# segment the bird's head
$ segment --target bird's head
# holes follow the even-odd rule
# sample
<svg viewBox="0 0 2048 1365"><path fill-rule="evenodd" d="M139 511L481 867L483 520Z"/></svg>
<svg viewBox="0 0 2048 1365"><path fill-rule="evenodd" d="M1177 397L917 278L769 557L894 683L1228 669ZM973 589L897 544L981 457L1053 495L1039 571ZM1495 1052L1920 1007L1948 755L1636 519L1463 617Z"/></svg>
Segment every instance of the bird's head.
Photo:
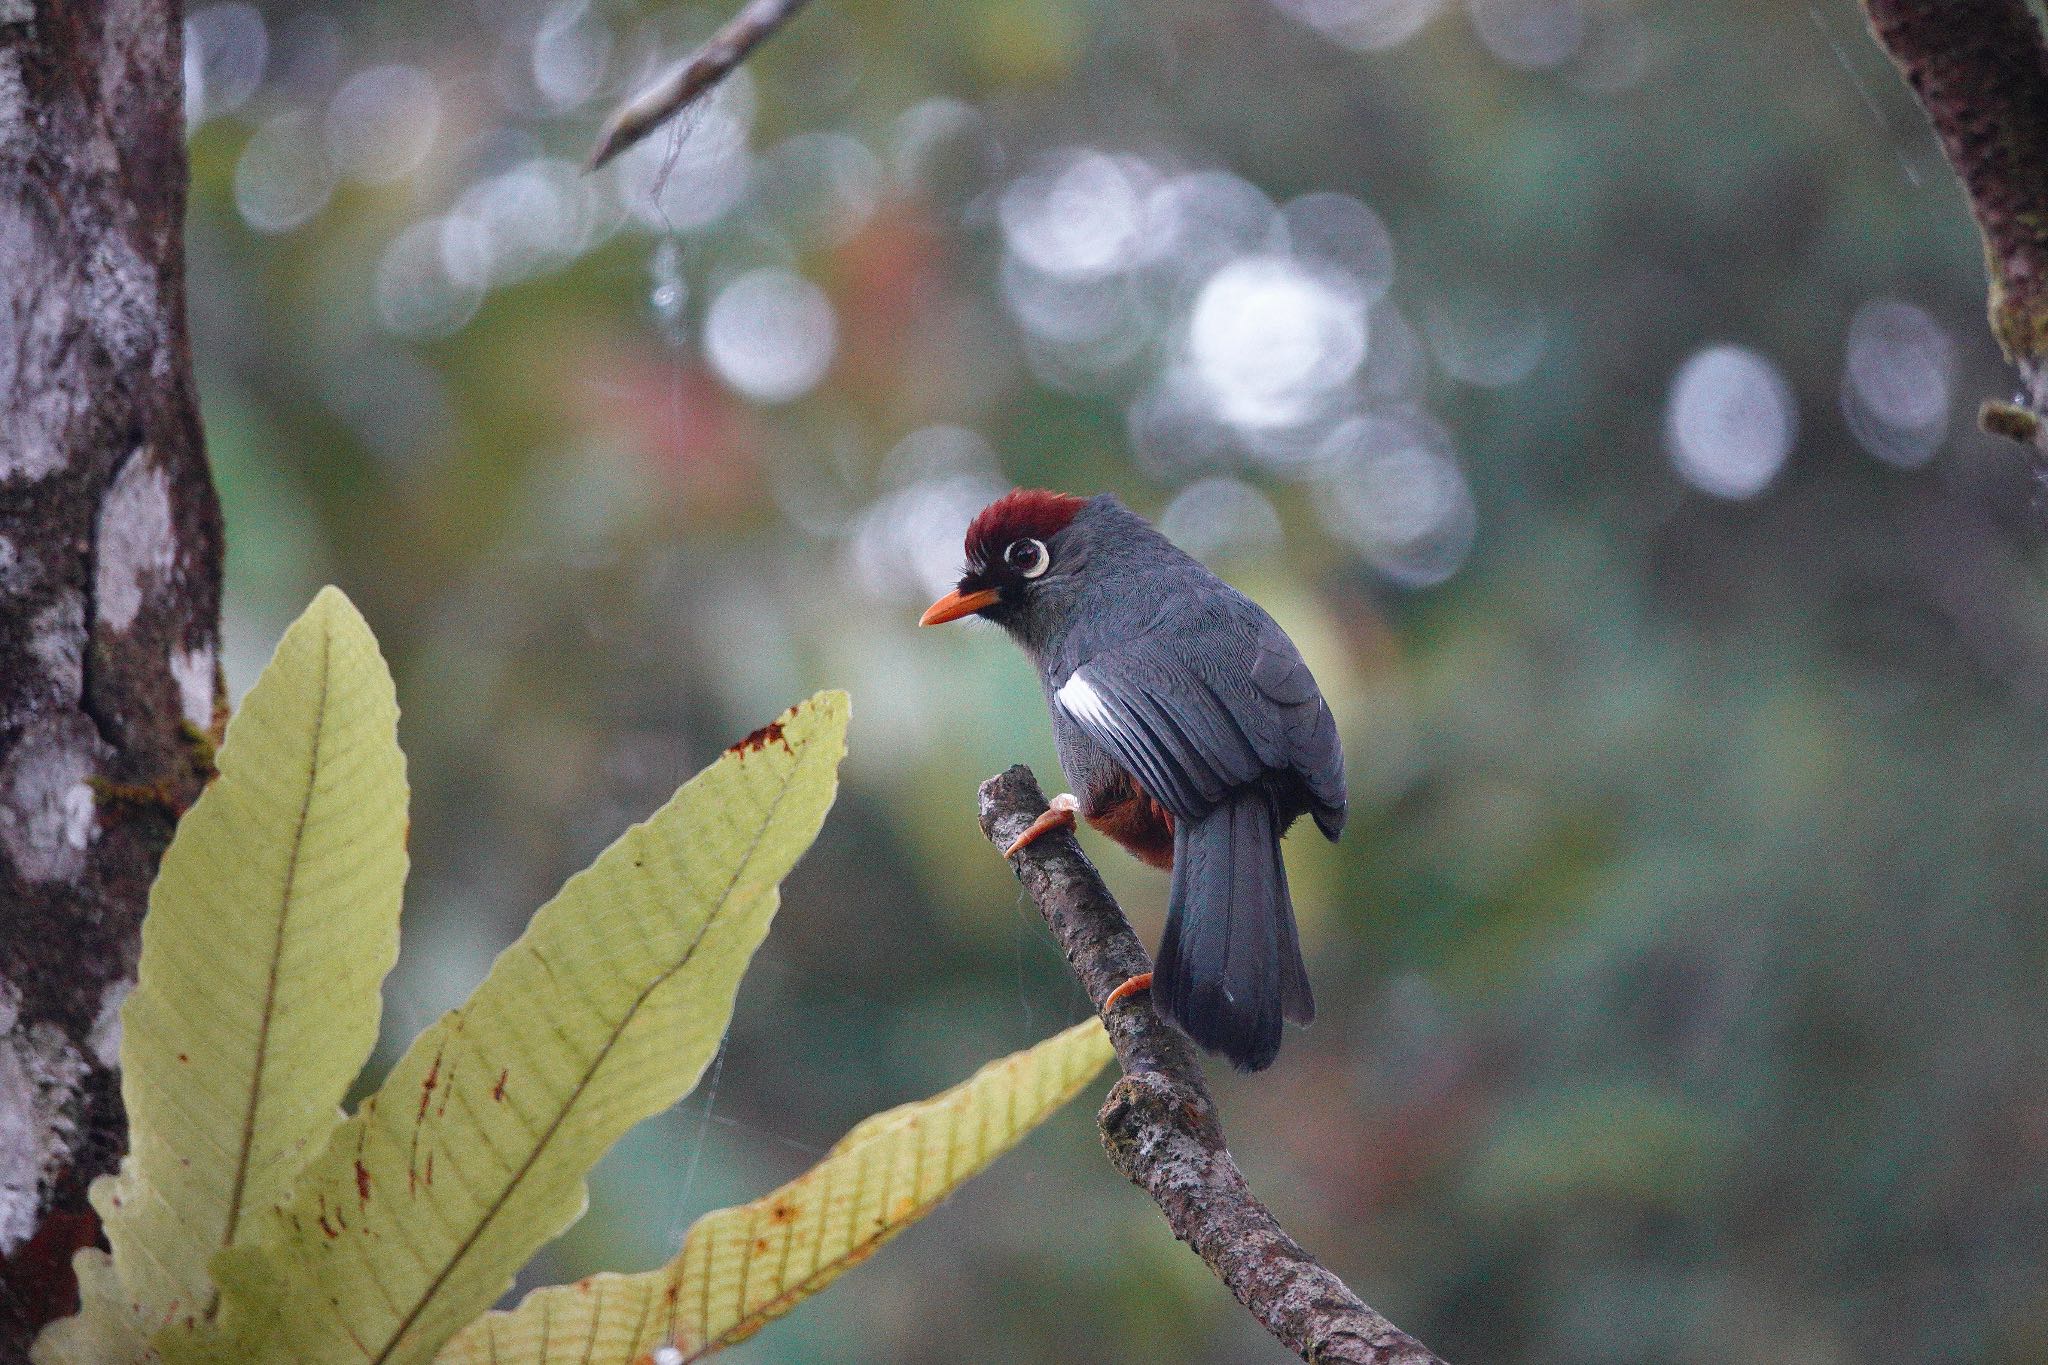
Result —
<svg viewBox="0 0 2048 1365"><path fill-rule="evenodd" d="M1078 567L1077 547L1062 535L1087 503L1084 499L1047 490L1016 489L986 507L972 520L965 537L966 568L955 589L936 601L923 615L919 625L930 626L977 614L997 622L1024 639L1035 634L1034 623L1043 620L1054 595L1072 591L1068 570Z"/></svg>

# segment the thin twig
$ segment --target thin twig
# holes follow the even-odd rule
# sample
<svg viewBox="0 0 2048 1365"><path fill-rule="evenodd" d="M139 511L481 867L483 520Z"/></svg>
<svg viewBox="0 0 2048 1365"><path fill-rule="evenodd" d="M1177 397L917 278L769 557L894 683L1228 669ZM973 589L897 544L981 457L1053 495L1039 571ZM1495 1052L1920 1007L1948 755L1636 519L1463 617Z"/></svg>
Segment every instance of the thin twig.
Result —
<svg viewBox="0 0 2048 1365"><path fill-rule="evenodd" d="M606 122L586 166L594 171L642 139L728 76L759 44L786 24L809 0L749 0L737 14L695 53L618 108Z"/></svg>
<svg viewBox="0 0 2048 1365"><path fill-rule="evenodd" d="M1385 1365L1443 1365L1436 1356L1365 1303L1287 1234L1248 1187L1227 1147L1216 1109L1188 1040L1156 1014L1143 993L1120 1005L1105 1021L1123 1072L1098 1116L1110 1162L1154 1199L1176 1236L1194 1250L1269 1333L1308 1361ZM1059 943L1096 1009L1121 982L1150 968L1146 954L1096 871L1069 833L1055 833L1037 840L1013 860L1014 870ZM1007 847L1048 805L1030 769L1019 765L984 783L980 790L980 826L997 848Z"/></svg>
<svg viewBox="0 0 2048 1365"><path fill-rule="evenodd" d="M1985 244L1989 322L2008 359L2019 369L2026 390L2019 403L1988 402L1979 417L1986 430L2048 450L2042 419L2048 416L2048 180L2041 173L2048 160L2048 46L2025 0L1864 0L1871 28L1917 97L1965 191Z"/></svg>

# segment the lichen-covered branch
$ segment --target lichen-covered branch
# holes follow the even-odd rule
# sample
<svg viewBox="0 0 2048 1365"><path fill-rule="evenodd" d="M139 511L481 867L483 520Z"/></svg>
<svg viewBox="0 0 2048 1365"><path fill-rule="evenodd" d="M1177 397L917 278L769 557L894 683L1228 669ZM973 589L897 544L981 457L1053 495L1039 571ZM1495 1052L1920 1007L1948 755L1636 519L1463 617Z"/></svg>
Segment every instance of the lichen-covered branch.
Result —
<svg viewBox="0 0 2048 1365"><path fill-rule="evenodd" d="M2045 447L2041 418L2048 413L2048 171L2048 46L2025 0L1864 0L1872 30L1917 96L1964 188L1985 244L1990 327L2024 382L2024 405L1988 403L1983 416L1987 430Z"/></svg>
<svg viewBox="0 0 2048 1365"><path fill-rule="evenodd" d="M1139 995L1115 1008L1105 1021L1123 1071L1098 1118L1111 1163L1155 1200L1175 1235L1190 1246L1267 1331L1310 1362L1355 1362L1361 1365L1431 1365L1438 1358L1372 1308L1290 1237L1249 1189L1231 1154L1190 1043ZM1096 871L1070 834L1056 833L1039 839L1013 859L1014 868L1097 1009L1118 985L1151 966L1142 947ZM1030 769L1019 765L984 783L980 790L981 829L998 849L1008 846L1048 805Z"/></svg>
<svg viewBox="0 0 2048 1365"><path fill-rule="evenodd" d="M195 795L208 766L216 708L221 526L201 439L185 330L182 237L185 196L181 14L176 0L0 0L0 1359L19 1359L36 1324L68 1309L70 1252L97 1231L83 1197L86 1182L116 1164L126 1142L118 1088L118 1005L132 976L147 890L178 813Z"/></svg>
<svg viewBox="0 0 2048 1365"><path fill-rule="evenodd" d="M747 4L702 47L622 105L610 116L600 133L587 165L594 171L653 132L730 74L757 46L787 23L808 0L748 0Z"/></svg>

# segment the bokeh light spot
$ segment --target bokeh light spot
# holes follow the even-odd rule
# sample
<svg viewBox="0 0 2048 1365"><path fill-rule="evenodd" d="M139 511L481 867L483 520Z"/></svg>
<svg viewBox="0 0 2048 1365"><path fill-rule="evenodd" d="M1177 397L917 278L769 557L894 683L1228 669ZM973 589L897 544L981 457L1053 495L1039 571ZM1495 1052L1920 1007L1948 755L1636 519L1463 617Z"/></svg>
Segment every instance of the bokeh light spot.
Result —
<svg viewBox="0 0 2048 1365"><path fill-rule="evenodd" d="M275 234L290 231L308 223L328 202L334 182L313 117L304 110L294 110L273 117L253 132L236 164L234 184L236 206L247 223L258 231Z"/></svg>
<svg viewBox="0 0 2048 1365"><path fill-rule="evenodd" d="M1126 165L1100 151L1071 152L1010 184L1002 196L998 212L1010 252L1037 270L1061 279L1091 280L1125 269L1138 258L1143 237L1143 204Z"/></svg>
<svg viewBox="0 0 2048 1365"><path fill-rule="evenodd" d="M1695 353L1680 367L1671 385L1665 416L1665 436L1668 453L1678 473L1696 488L1722 498L1746 498L1761 492L1774 478L1790 453L1796 432L1796 413L1791 392L1776 364L1754 351L1737 345L1717 345Z"/></svg>
<svg viewBox="0 0 2048 1365"><path fill-rule="evenodd" d="M458 203L456 215L473 224L483 252L479 265L492 284L516 281L569 261L583 252L610 225L603 221L602 207L593 199L601 188L566 160L541 157L525 161L470 188Z"/></svg>
<svg viewBox="0 0 2048 1365"><path fill-rule="evenodd" d="M432 219L410 226L388 245L378 261L374 288L378 319L390 331L408 337L443 337L460 329L477 312L484 290L474 279L456 279L447 267L444 251L445 220Z"/></svg>
<svg viewBox="0 0 2048 1365"><path fill-rule="evenodd" d="M882 600L929 601L952 587L962 570L963 531L976 513L1004 491L1002 482L983 474L957 473L921 479L876 500L856 519L847 544L853 575L869 594Z"/></svg>
<svg viewBox="0 0 2048 1365"><path fill-rule="evenodd" d="M816 132L798 135L783 142L761 159L755 179L756 195L776 230L803 242L837 246L854 236L869 222L880 204L882 169L878 158L860 140L842 133Z"/></svg>
<svg viewBox="0 0 2048 1365"><path fill-rule="evenodd" d="M1277 548L1282 542L1282 527L1278 511L1263 493L1239 479L1213 476L1193 483L1176 495L1159 516L1158 529L1188 553L1207 561L1235 554L1261 554Z"/></svg>
<svg viewBox="0 0 2048 1365"><path fill-rule="evenodd" d="M834 309L821 288L799 276L777 268L747 272L721 290L711 305L705 324L704 348L711 365L728 385L749 397L771 403L787 402L809 391L824 377L836 350L837 338Z"/></svg>
<svg viewBox="0 0 2048 1365"><path fill-rule="evenodd" d="M325 141L332 165L341 173L369 183L384 183L403 178L417 169L431 150L440 124L440 99L433 81L422 69L403 65L374 66L354 75L336 93L326 112Z"/></svg>
<svg viewBox="0 0 2048 1365"><path fill-rule="evenodd" d="M1423 317L1424 330L1438 364L1452 379L1481 388L1504 388L1525 380L1542 360L1548 332L1542 313L1532 302L1503 300L1479 292L1467 292L1430 304Z"/></svg>
<svg viewBox="0 0 2048 1365"><path fill-rule="evenodd" d="M1441 8L1444 0L1273 0L1277 8L1343 46L1360 52L1393 47L1415 35Z"/></svg>
<svg viewBox="0 0 2048 1365"><path fill-rule="evenodd" d="M1487 48L1505 64L1522 69L1538 70L1556 67L1573 57L1584 43L1587 20L1580 0L1467 0L1474 30Z"/></svg>
<svg viewBox="0 0 2048 1365"><path fill-rule="evenodd" d="M1945 330L1923 309L1902 300L1879 298L1865 303L1854 316L1847 335L1843 385L1843 408L1852 430L1866 449L1884 461L1907 469L1929 460L1947 433L1951 415L1956 363L1954 343Z"/></svg>
<svg viewBox="0 0 2048 1365"><path fill-rule="evenodd" d="M534 86L553 109L564 111L578 106L593 98L602 82L613 47L612 29L591 14L588 0L563 0L548 11L534 34L531 61Z"/></svg>
<svg viewBox="0 0 2048 1365"><path fill-rule="evenodd" d="M1300 260L1319 262L1345 271L1365 303L1379 300L1391 286L1396 266L1391 236L1376 212L1355 196L1318 191L1289 201L1281 211L1292 256Z"/></svg>
<svg viewBox="0 0 2048 1365"><path fill-rule="evenodd" d="M1271 198L1241 177L1222 171L1204 171L1175 176L1152 190L1147 196L1145 239L1182 279L1200 280L1237 257L1282 249L1285 232Z"/></svg>
<svg viewBox="0 0 2048 1365"><path fill-rule="evenodd" d="M1382 575L1408 588L1438 584L1454 574L1468 556L1476 536L1476 508L1447 433L1434 423L1419 417L1365 417L1346 421L1331 434L1319 455L1320 514L1327 529L1356 548Z"/></svg>
<svg viewBox="0 0 2048 1365"><path fill-rule="evenodd" d="M1309 270L1287 258L1264 256L1239 260L1217 272L1203 287L1190 317L1188 343L1193 366L1222 416L1246 427L1270 427L1299 421L1358 370L1366 355L1368 332L1364 302L1341 278Z"/></svg>
<svg viewBox="0 0 2048 1365"><path fill-rule="evenodd" d="M211 5L194 11L184 22L185 117L189 128L242 107L260 87L269 57L268 33L262 14L251 5L237 2Z"/></svg>

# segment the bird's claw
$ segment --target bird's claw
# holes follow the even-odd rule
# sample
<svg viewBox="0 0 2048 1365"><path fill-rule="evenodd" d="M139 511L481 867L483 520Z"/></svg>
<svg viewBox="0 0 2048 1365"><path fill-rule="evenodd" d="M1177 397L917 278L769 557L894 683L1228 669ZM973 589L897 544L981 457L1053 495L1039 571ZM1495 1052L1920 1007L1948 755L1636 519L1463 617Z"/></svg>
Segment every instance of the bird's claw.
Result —
<svg viewBox="0 0 2048 1365"><path fill-rule="evenodd" d="M1104 1001L1100 1013L1105 1015L1124 999L1150 989L1153 983L1153 972L1147 971L1131 977L1114 989Z"/></svg>
<svg viewBox="0 0 2048 1365"><path fill-rule="evenodd" d="M1075 822L1075 814L1078 809L1078 799L1070 793L1063 793L1052 798L1046 810L1004 850L1005 859L1011 858L1045 834L1055 829L1071 829Z"/></svg>

